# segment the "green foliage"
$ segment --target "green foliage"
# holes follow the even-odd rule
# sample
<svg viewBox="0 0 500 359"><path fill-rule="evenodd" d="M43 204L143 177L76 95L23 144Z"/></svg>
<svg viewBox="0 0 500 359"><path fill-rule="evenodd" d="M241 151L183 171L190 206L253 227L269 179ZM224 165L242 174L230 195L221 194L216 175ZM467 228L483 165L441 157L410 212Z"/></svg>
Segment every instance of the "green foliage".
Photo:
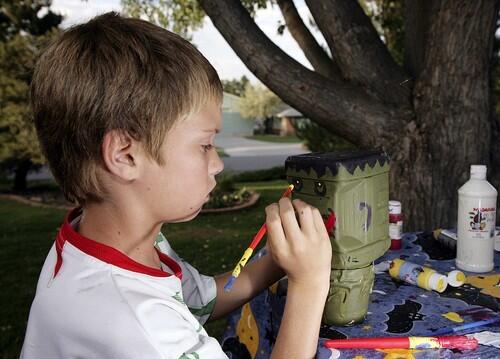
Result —
<svg viewBox="0 0 500 359"><path fill-rule="evenodd" d="M284 103L275 94L265 87L260 85L253 85L248 82L240 102L240 113L245 118L264 118L272 116L279 110L284 107Z"/></svg>
<svg viewBox="0 0 500 359"><path fill-rule="evenodd" d="M234 178L230 175L225 173L222 173L217 176L217 182L216 189L217 189L223 192L230 192L235 190L236 189L235 182Z"/></svg>
<svg viewBox="0 0 500 359"><path fill-rule="evenodd" d="M293 123L297 136L303 140L308 149L314 152L327 152L347 150L351 150L357 147L343 138L331 133L326 129L308 120L303 121L293 121Z"/></svg>
<svg viewBox="0 0 500 359"><path fill-rule="evenodd" d="M17 170L21 167L28 169L33 164L39 164L44 161L39 148L28 105L28 97L29 87L35 62L40 50L48 39L54 35L62 17L51 12L49 8L52 1L47 0L29 1L1 1L0 16L0 144L0 170ZM38 18L38 13L43 10L47 13L43 16Z"/></svg>
<svg viewBox="0 0 500 359"><path fill-rule="evenodd" d="M399 64L403 64L404 56L404 0L364 0L365 10L372 19L376 28L386 44L395 61Z"/></svg>
<svg viewBox="0 0 500 359"><path fill-rule="evenodd" d="M243 136L246 138L254 140L267 142L276 143L300 143L303 141L294 135L288 135L284 136L271 134L255 134L257 135L247 136Z"/></svg>
<svg viewBox="0 0 500 359"><path fill-rule="evenodd" d="M205 204L203 208L208 209L215 209L228 208L240 205L246 202L250 196L250 192L245 188L240 189L229 192L224 192L217 188L210 194L210 200Z"/></svg>
<svg viewBox="0 0 500 359"><path fill-rule="evenodd" d="M44 35L60 24L63 18L61 15L53 13L50 9L52 0L0 0L0 41L5 41L22 32L37 36ZM39 12L43 10L47 12L41 17L39 17Z"/></svg>
<svg viewBox="0 0 500 359"><path fill-rule="evenodd" d="M233 180L240 183L245 182L260 182L276 180L285 180L286 176L284 167L273 167L273 168L254 171L250 171L238 173L233 175Z"/></svg>
<svg viewBox="0 0 500 359"><path fill-rule="evenodd" d="M5 42L0 42L0 144L0 162L5 170L15 168L18 161L30 160L34 163L42 163L43 161L28 107L29 82L40 41L45 37L36 37L29 34L24 35L18 34Z"/></svg>
<svg viewBox="0 0 500 359"><path fill-rule="evenodd" d="M239 79L225 80L220 81L222 82L223 90L226 92L240 97L244 95L245 88L248 83L249 83L249 79L245 76L243 76Z"/></svg>
<svg viewBox="0 0 500 359"><path fill-rule="evenodd" d="M194 31L202 26L205 14L197 0L121 0L121 4L124 12L131 17L143 18L159 26L163 27L180 35L187 39L192 39L191 31ZM267 0L243 0L242 3L253 17L257 9L266 8L267 4Z"/></svg>
<svg viewBox="0 0 500 359"><path fill-rule="evenodd" d="M210 194L210 199L204 206L205 209L211 209L226 208L231 207L242 204L248 200L250 193L246 188L242 188L238 189L235 184L234 177L228 174L222 174L217 177L217 184L214 190Z"/></svg>
<svg viewBox="0 0 500 359"><path fill-rule="evenodd" d="M202 26L205 14L197 0L120 0L124 11L129 16L139 18L143 18L159 26L163 27L180 35L187 39L191 39L191 35L190 31L194 31Z"/></svg>

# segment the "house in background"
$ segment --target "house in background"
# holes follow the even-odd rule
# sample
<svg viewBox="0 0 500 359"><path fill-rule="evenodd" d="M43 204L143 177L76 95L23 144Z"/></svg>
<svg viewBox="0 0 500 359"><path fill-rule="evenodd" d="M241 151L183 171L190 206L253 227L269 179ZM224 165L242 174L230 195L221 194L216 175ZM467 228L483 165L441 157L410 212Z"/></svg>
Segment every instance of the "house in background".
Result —
<svg viewBox="0 0 500 359"><path fill-rule="evenodd" d="M296 123L301 121L305 121L304 115L295 109L290 107L276 114L275 117L279 119L279 136L288 136L295 135L295 130L292 123Z"/></svg>
<svg viewBox="0 0 500 359"><path fill-rule="evenodd" d="M241 116L239 108L240 97L223 91L222 116L222 128L219 136L251 136L253 131L254 123L254 119L246 119Z"/></svg>
<svg viewBox="0 0 500 359"><path fill-rule="evenodd" d="M266 119L246 119L241 116L239 106L241 99L237 96L223 91L222 116L222 128L219 136L223 137L234 136L250 136L253 134L272 134L282 136L286 136L295 135L295 130L292 123L298 124L302 121L306 121L305 117L300 112L293 108L289 107Z"/></svg>

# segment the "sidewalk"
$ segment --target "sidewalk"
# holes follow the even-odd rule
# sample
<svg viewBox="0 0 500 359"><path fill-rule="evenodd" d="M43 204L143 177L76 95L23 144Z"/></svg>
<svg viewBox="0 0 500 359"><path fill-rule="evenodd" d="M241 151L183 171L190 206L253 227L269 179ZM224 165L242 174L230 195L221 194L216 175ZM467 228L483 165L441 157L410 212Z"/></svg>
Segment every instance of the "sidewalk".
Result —
<svg viewBox="0 0 500 359"><path fill-rule="evenodd" d="M310 152L302 147L301 143L276 143L253 140L241 137L231 136L226 137L220 137L216 138L216 145L225 150L223 151L231 157L222 157L225 167L224 171L235 172L239 172L266 169L278 166L284 166L285 161L288 156L301 154Z"/></svg>

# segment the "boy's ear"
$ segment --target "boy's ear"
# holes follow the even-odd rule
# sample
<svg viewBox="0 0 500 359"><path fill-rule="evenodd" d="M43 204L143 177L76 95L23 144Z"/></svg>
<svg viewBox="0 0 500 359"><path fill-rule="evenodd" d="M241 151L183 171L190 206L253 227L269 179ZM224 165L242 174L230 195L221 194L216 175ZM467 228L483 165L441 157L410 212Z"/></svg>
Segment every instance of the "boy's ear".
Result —
<svg viewBox="0 0 500 359"><path fill-rule="evenodd" d="M141 149L138 141L134 140L126 131L113 130L106 133L104 136L101 149L104 163L106 170L125 181L131 181L137 178L138 174L138 159L141 154Z"/></svg>

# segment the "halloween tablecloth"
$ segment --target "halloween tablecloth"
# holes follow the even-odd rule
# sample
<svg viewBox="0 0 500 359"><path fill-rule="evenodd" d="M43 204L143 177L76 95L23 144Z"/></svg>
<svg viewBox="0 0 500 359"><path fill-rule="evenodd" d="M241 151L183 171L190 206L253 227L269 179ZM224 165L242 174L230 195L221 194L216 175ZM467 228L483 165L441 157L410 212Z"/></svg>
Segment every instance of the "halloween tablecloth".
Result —
<svg viewBox="0 0 500 359"><path fill-rule="evenodd" d="M500 306L500 252L495 252L495 267L492 272L484 274L467 273L467 283L457 289L450 286L442 293L426 290L391 278L387 272L383 272L375 274L375 280L367 316L364 322L350 327L322 326L317 354L318 359L339 358L482 358L500 358L500 349L481 345L474 351L463 351L445 349L433 350L340 350L324 348L320 343L325 339L338 339L354 337L409 336L432 336L438 329L455 327L471 322L490 318L499 314ZM276 338L283 313L286 296L286 279L283 279L230 315L222 340L222 347L230 358L268 358ZM431 267L444 275L455 268L455 252L434 240L430 232L408 233L403 236L403 249L395 251L389 251L374 263L400 258ZM500 333L500 322L488 326L471 330L465 333L486 330ZM265 255L260 250L259 255Z"/></svg>

